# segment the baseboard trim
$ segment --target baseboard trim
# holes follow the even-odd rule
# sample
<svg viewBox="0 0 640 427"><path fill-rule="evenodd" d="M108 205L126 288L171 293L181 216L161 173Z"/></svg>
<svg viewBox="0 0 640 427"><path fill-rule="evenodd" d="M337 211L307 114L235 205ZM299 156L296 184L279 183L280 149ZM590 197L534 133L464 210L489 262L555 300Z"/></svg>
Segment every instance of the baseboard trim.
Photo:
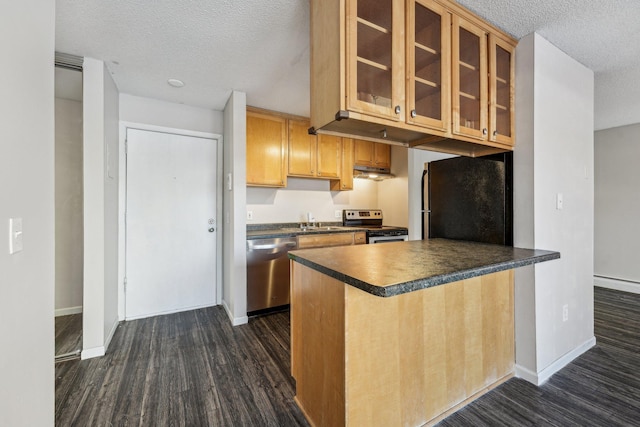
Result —
<svg viewBox="0 0 640 427"><path fill-rule="evenodd" d="M236 317L234 317L231 311L226 302L226 301L222 300L222 305L230 320L232 324L232 326L237 326L245 324L249 323L248 322L248 316Z"/></svg>
<svg viewBox="0 0 640 427"><path fill-rule="evenodd" d="M595 336L590 338L580 345L562 356L550 365L539 372L534 372L529 369L516 364L515 375L537 386L539 386L543 384L554 374L591 348L596 345L596 339Z"/></svg>
<svg viewBox="0 0 640 427"><path fill-rule="evenodd" d="M117 328L119 324L119 320L115 320L105 340L104 349L105 349L105 353L108 348Z"/></svg>
<svg viewBox="0 0 640 427"><path fill-rule="evenodd" d="M83 349L81 353L81 360L84 360L92 358L101 357L105 355L105 347L103 346L98 346L100 347L96 347L87 349Z"/></svg>
<svg viewBox="0 0 640 427"><path fill-rule="evenodd" d="M190 307L186 307L175 309L159 312L139 315L128 317L125 313L125 320L128 321L142 319L152 317L165 315L194 310L205 308L212 307L217 304L209 302L204 304Z"/></svg>
<svg viewBox="0 0 640 427"><path fill-rule="evenodd" d="M74 307L70 307L58 309L55 310L55 317L56 317L75 314L82 313L83 311L83 306L76 306Z"/></svg>
<svg viewBox="0 0 640 427"><path fill-rule="evenodd" d="M640 294L640 283L632 281L618 279L601 276L594 276L594 286L627 292L636 294Z"/></svg>

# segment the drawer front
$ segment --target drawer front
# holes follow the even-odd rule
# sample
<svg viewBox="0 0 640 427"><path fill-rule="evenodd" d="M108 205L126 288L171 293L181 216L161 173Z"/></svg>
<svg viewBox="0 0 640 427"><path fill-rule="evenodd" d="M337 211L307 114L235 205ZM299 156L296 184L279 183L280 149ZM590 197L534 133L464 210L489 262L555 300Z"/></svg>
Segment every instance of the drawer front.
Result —
<svg viewBox="0 0 640 427"><path fill-rule="evenodd" d="M333 234L322 234L298 236L298 249L321 247L325 247L346 245L350 245L354 244L354 233L337 233Z"/></svg>
<svg viewBox="0 0 640 427"><path fill-rule="evenodd" d="M354 235L354 244L366 244L366 232L355 232Z"/></svg>

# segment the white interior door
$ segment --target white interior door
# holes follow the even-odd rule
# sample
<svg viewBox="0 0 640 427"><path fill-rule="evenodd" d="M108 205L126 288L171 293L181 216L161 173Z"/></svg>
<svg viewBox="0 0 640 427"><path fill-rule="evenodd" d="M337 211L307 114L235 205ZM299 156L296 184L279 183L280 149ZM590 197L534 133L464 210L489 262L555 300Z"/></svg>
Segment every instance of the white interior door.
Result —
<svg viewBox="0 0 640 427"><path fill-rule="evenodd" d="M209 306L216 304L216 155L216 140L127 128L126 265L125 313L126 319L133 319Z"/></svg>

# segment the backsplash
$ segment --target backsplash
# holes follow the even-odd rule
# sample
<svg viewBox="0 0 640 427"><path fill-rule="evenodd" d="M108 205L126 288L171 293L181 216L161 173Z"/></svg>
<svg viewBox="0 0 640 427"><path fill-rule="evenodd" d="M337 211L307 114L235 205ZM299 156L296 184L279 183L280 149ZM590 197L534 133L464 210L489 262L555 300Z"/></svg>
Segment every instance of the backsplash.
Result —
<svg viewBox="0 0 640 427"><path fill-rule="evenodd" d="M247 225L277 223L294 223L294 227L307 222L307 213L311 212L316 221L323 223L341 222L342 219L335 216L336 211L341 211L345 209L378 208L378 182L366 180L355 180L353 191L333 192L329 190L329 182L321 180L288 178L288 187L283 189L269 188L247 187L247 210L252 212L252 220L247 219Z"/></svg>

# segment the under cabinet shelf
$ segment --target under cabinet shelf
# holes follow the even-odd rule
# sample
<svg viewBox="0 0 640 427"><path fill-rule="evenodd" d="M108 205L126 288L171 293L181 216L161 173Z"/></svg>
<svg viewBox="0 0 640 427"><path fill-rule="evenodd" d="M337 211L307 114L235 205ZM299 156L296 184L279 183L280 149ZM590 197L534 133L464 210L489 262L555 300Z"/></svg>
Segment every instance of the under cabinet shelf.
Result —
<svg viewBox="0 0 640 427"><path fill-rule="evenodd" d="M432 87L437 89L441 87L441 85L437 83L427 80L415 76L414 78L416 82L420 83L424 85Z"/></svg>
<svg viewBox="0 0 640 427"><path fill-rule="evenodd" d="M426 52L430 53L434 55L439 55L440 53L436 50L427 46L421 44L417 42L414 43L414 44L416 48L418 48Z"/></svg>
<svg viewBox="0 0 640 427"><path fill-rule="evenodd" d="M472 100L477 101L479 100L479 97L473 95L460 91L459 94L461 97Z"/></svg>
<svg viewBox="0 0 640 427"><path fill-rule="evenodd" d="M379 26L373 23L362 18L358 17L357 22L385 34L390 34L391 32L389 29Z"/></svg>
<svg viewBox="0 0 640 427"><path fill-rule="evenodd" d="M361 57L357 57L357 61L368 65L373 67L384 71L388 71L392 69L391 68L382 64Z"/></svg>
<svg viewBox="0 0 640 427"><path fill-rule="evenodd" d="M476 71L475 72L479 71L478 67L472 65L468 63L462 61L458 61L460 66L472 71Z"/></svg>

